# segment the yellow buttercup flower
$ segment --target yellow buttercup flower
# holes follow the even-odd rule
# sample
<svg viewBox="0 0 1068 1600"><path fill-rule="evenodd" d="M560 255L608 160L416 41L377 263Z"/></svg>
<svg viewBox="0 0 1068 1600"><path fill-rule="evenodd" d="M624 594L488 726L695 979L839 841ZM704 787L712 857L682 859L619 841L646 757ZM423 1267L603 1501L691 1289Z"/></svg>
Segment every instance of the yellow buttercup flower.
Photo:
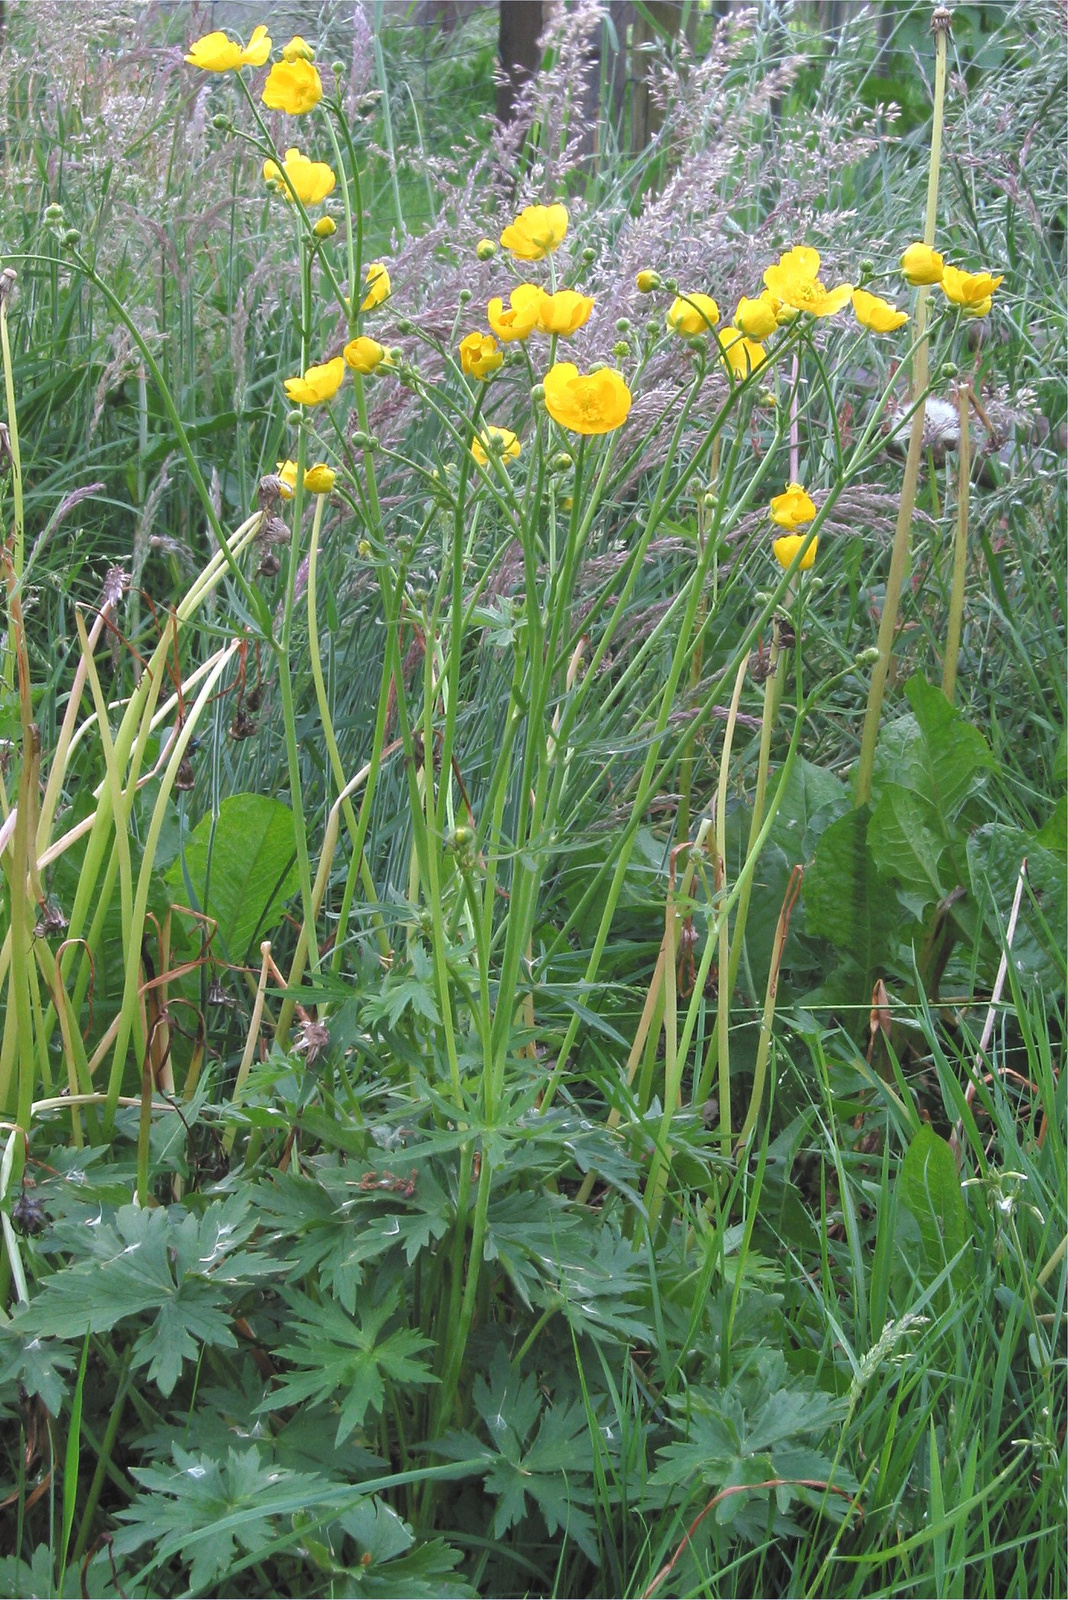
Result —
<svg viewBox="0 0 1068 1600"><path fill-rule="evenodd" d="M784 493L772 498L769 509L772 520L785 529L792 531L812 521L816 515L816 507L810 497L799 483L789 483Z"/></svg>
<svg viewBox="0 0 1068 1600"><path fill-rule="evenodd" d="M292 499L296 489L298 471L296 462L287 459L276 464L276 475L281 484L281 494L283 499Z"/></svg>
<svg viewBox="0 0 1068 1600"><path fill-rule="evenodd" d="M487 312L488 322L496 337L503 342L525 340L538 325L541 301L545 298L545 291L533 284L522 283L510 292L510 310L505 310L501 299L497 296L489 301Z"/></svg>
<svg viewBox="0 0 1068 1600"><path fill-rule="evenodd" d="M777 538L773 543L773 552L780 565L785 569L790 567L805 540L805 536L797 534L789 534ZM811 539L799 565L799 570L809 570L814 565L819 541L818 536Z"/></svg>
<svg viewBox="0 0 1068 1600"><path fill-rule="evenodd" d="M767 338L776 331L779 325L778 311L780 302L766 289L756 298L743 297L739 300L734 320L735 326L750 340L759 341Z"/></svg>
<svg viewBox="0 0 1068 1600"><path fill-rule="evenodd" d="M341 355L325 363L309 367L302 376L285 380L286 395L292 403L309 406L316 405L332 399L340 387L344 377L346 362Z"/></svg>
<svg viewBox="0 0 1068 1600"><path fill-rule="evenodd" d="M545 405L549 416L564 428L583 435L598 435L612 431L622 425L629 413L632 396L621 374L611 369L603 368L586 375L580 375L574 364L557 362L546 374L543 381Z"/></svg>
<svg viewBox="0 0 1068 1600"><path fill-rule="evenodd" d="M263 175L266 182L292 203L294 196L306 207L321 203L335 188L336 178L332 168L326 163L313 161L301 154L297 148L291 147L285 151L285 158L281 168L272 159L264 162Z"/></svg>
<svg viewBox="0 0 1068 1600"><path fill-rule="evenodd" d="M231 41L226 33L219 31L210 32L193 43L184 58L187 63L206 71L218 73L240 69L243 65L261 66L266 62L273 42L262 24L254 29L247 47Z"/></svg>
<svg viewBox="0 0 1068 1600"><path fill-rule="evenodd" d="M778 263L766 269L763 275L764 283L773 296L798 311L821 317L836 314L850 301L853 286L845 282L829 292L818 276L820 265L819 253L810 247L798 246L782 254Z"/></svg>
<svg viewBox="0 0 1068 1600"><path fill-rule="evenodd" d="M653 292L661 287L662 281L660 274L654 270L643 269L636 275L636 285L639 291L644 294Z"/></svg>
<svg viewBox="0 0 1068 1600"><path fill-rule="evenodd" d="M944 260L942 255L923 243L917 242L910 245L900 258L900 268L909 283L915 286L941 283L944 269Z"/></svg>
<svg viewBox="0 0 1068 1600"><path fill-rule="evenodd" d="M492 454L503 461L518 458L521 451L521 444L516 434L510 430L493 425L489 425L471 441L471 454L481 467L487 467Z"/></svg>
<svg viewBox="0 0 1068 1600"><path fill-rule="evenodd" d="M908 320L908 315L900 310L889 301L863 290L857 289L852 294L852 306L858 322L863 326L878 334L890 332L904 325Z"/></svg>
<svg viewBox="0 0 1068 1600"><path fill-rule="evenodd" d="M495 339L490 335L476 331L469 334L460 342L459 349L462 370L466 374L481 380L485 380L502 365L503 355Z"/></svg>
<svg viewBox="0 0 1068 1600"><path fill-rule="evenodd" d="M296 35L289 40L282 50L283 60L288 63L292 63L298 60L314 61L314 50L303 37Z"/></svg>
<svg viewBox="0 0 1068 1600"><path fill-rule="evenodd" d="M364 275L367 292L360 306L361 311L367 311L376 307L387 299L391 292L391 284L388 270L382 262L368 264Z"/></svg>
<svg viewBox="0 0 1068 1600"><path fill-rule="evenodd" d="M718 323L720 315L718 305L712 297L701 293L695 293L676 298L666 315L666 322L669 329L684 336L693 337L705 334Z"/></svg>
<svg viewBox="0 0 1068 1600"><path fill-rule="evenodd" d="M343 352L343 360L353 370L364 375L373 374L382 364L391 365L389 351L381 343L367 336L360 336L346 343Z"/></svg>
<svg viewBox="0 0 1068 1600"><path fill-rule="evenodd" d="M740 328L731 326L723 329L719 335L723 348L722 358L736 379L743 380L764 363L766 357L762 344L748 337Z"/></svg>
<svg viewBox="0 0 1068 1600"><path fill-rule="evenodd" d="M542 332L570 336L587 322L595 301L577 291L564 289L551 294L543 293L538 305L538 325Z"/></svg>
<svg viewBox="0 0 1068 1600"><path fill-rule="evenodd" d="M312 110L320 101L323 93L322 84L317 68L308 60L298 56L296 60L276 62L272 67L261 94L263 104L273 110L279 110L290 115L302 115Z"/></svg>
<svg viewBox="0 0 1068 1600"><path fill-rule="evenodd" d="M304 479L304 487L310 493L318 495L330 493L336 481L336 472L324 463L317 463L306 471Z"/></svg>
<svg viewBox="0 0 1068 1600"><path fill-rule="evenodd" d="M941 282L943 291L951 302L960 306L966 314L976 317L986 316L991 308L993 293L1003 281L1003 275L995 276L987 272L971 274L951 266L945 266Z"/></svg>
<svg viewBox="0 0 1068 1600"><path fill-rule="evenodd" d="M547 206L537 205L526 207L500 235L500 244L511 251L515 259L526 261L540 260L557 249L566 235L569 220L567 208L561 202Z"/></svg>

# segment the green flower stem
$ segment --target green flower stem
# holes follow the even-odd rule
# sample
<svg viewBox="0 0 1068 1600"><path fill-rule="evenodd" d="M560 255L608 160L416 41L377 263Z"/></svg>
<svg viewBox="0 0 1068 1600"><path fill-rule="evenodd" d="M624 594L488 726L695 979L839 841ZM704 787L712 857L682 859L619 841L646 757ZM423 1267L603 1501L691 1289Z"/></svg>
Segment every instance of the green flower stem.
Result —
<svg viewBox="0 0 1068 1600"><path fill-rule="evenodd" d="M3 364L13 507L13 521L11 539L12 592L17 592L23 574L25 529L21 459L14 380L8 323L8 307L9 293L0 289L0 352ZM16 631L11 618L9 598L9 615L6 644L0 678L9 691L14 688L16 667L15 638Z"/></svg>
<svg viewBox="0 0 1068 1600"><path fill-rule="evenodd" d="M307 584L307 601L310 665L322 727L334 780L338 790L338 798L354 848L353 859L369 902L374 907L373 918L380 954L388 955L389 946L379 906L379 898L362 847L356 852L355 847L359 832L359 825L349 796L342 762L330 711L330 704L322 669L317 600L317 581L321 526L327 496L319 495L316 502L308 561Z"/></svg>
<svg viewBox="0 0 1068 1600"><path fill-rule="evenodd" d="M35 1036L30 980L31 951L33 940L33 905L27 889L31 843L31 811L39 764L39 737L35 727L29 740L24 738L17 800L18 810L10 846L1 859L7 881L11 943L7 1012L0 1050L0 1115L9 1116L13 1109L19 1128L29 1131L35 1072L34 1049ZM21 1174L24 1162L24 1142L18 1139L14 1155L16 1180Z"/></svg>
<svg viewBox="0 0 1068 1600"><path fill-rule="evenodd" d="M747 859L752 852L763 822L770 762L771 743L781 695L780 671L781 651L781 631L779 619L775 618L772 625L772 640L769 652L767 675L763 688L763 700L760 747L751 821L747 846ZM753 880L750 876L739 899L727 971L727 993L733 996L744 945L744 937Z"/></svg>
<svg viewBox="0 0 1068 1600"><path fill-rule="evenodd" d="M755 1127L762 1100L771 1045L772 1027L776 1006L778 982L788 931L791 912L800 892L803 868L794 866L777 923L771 963L768 976L749 1106L738 1137L739 1146L744 1151Z"/></svg>
<svg viewBox="0 0 1068 1600"><path fill-rule="evenodd" d="M660 749L688 652L708 565L718 546L718 528L709 540L692 577L686 607L669 672L663 688L653 734L639 780L629 822L622 837L614 871L582 982L588 985L595 981L631 856L639 824L652 790ZM556 1092L581 1021L577 1012L567 1029L543 1097L543 1110L548 1108ZM640 545L642 555L658 526L665 489L665 475L662 474ZM741 433L734 440L727 464L722 505L726 499L741 450ZM588 685L611 637L607 631L592 659L582 684ZM581 696L582 685L561 721L561 739L567 738L570 715ZM628 595L626 585L612 617L618 617ZM676 430L674 445L689 412L686 405ZM632 581L636 581L641 555L632 572ZM690 395L695 398L701 377Z"/></svg>
<svg viewBox="0 0 1068 1600"><path fill-rule="evenodd" d="M291 657L297 573L299 567L304 501L304 477L306 462L306 432L302 426L298 432L295 485L289 558L280 635L272 644L278 675L294 832L294 838L303 917L308 939L308 954L313 972L319 968L319 953L313 899L307 823L304 810ZM301 366L305 370L309 357L307 340L312 308L311 257L305 249L301 262ZM279 1026L279 1037L284 1045L287 1035Z"/></svg>
<svg viewBox="0 0 1068 1600"><path fill-rule="evenodd" d="M951 704L955 701L957 668L962 635L967 558L971 460L970 417L971 388L966 382L958 387L957 398L960 434L959 451L958 499L951 594L944 659L942 687L947 699Z"/></svg>
<svg viewBox="0 0 1068 1600"><path fill-rule="evenodd" d="M104 1128L107 1135L111 1133L125 1066L128 1043L140 1010L141 931L145 921L156 853L178 770L202 715L212 697L215 685L238 650L238 641L233 641L218 652L213 666L175 737L145 838L132 917L132 937L126 951L124 988L108 1083Z"/></svg>
<svg viewBox="0 0 1068 1600"><path fill-rule="evenodd" d="M876 744L885 689L891 661L902 588L909 566L911 522L914 510L922 448L929 373L929 346L927 326L930 285L921 285L917 293L912 382L913 415L890 566L877 642L879 657L874 664L862 732L854 792L855 803L859 806L870 801ZM941 7L935 21L936 57L933 118L924 242L934 247L945 94L948 11L940 24Z"/></svg>
<svg viewBox="0 0 1068 1600"><path fill-rule="evenodd" d="M730 758L742 691L748 671L748 658L744 655L739 663L728 712L720 761L715 813L715 883L717 894L725 896L727 891L727 796ZM731 1145L731 1094L729 1052L729 1032L731 989L721 981L718 992L715 1029L719 1070L719 1123L722 1154L728 1157ZM721 976L729 972L729 919L724 911L718 915L718 963Z"/></svg>

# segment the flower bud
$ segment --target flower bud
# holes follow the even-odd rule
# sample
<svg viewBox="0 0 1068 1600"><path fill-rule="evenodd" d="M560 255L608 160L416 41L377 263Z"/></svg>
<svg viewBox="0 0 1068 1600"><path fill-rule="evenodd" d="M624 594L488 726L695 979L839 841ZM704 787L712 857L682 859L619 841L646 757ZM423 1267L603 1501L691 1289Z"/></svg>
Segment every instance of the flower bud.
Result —
<svg viewBox="0 0 1068 1600"><path fill-rule="evenodd" d="M358 556L362 559L370 559L373 553L371 544L368 540L363 539L358 542L357 549Z"/></svg>
<svg viewBox="0 0 1068 1600"><path fill-rule="evenodd" d="M637 274L636 283L639 293L652 293L663 285L659 273L652 270L642 270Z"/></svg>
<svg viewBox="0 0 1068 1600"><path fill-rule="evenodd" d="M60 204L53 202L47 206L43 214L45 221L51 224L55 224L62 220L64 215L63 208Z"/></svg>
<svg viewBox="0 0 1068 1600"><path fill-rule="evenodd" d="M622 334L628 333L631 329L632 324L630 319L626 317L622 317L616 320L616 331Z"/></svg>
<svg viewBox="0 0 1068 1600"><path fill-rule="evenodd" d="M716 497L713 492L709 491L702 496L701 503L704 510L709 511L713 511L716 506Z"/></svg>
<svg viewBox="0 0 1068 1600"><path fill-rule="evenodd" d="M298 410L292 410L287 415L285 419L287 426L295 428L299 427L303 420L302 413Z"/></svg>
<svg viewBox="0 0 1068 1600"><path fill-rule="evenodd" d="M662 286L669 294L677 296L679 292L679 287L677 281L672 278L663 280Z"/></svg>
<svg viewBox="0 0 1068 1600"><path fill-rule="evenodd" d="M80 231L76 228L72 227L63 231L62 238L62 243L69 247L76 246L80 238Z"/></svg>
<svg viewBox="0 0 1068 1600"><path fill-rule="evenodd" d="M223 113L219 113L212 117L212 125L215 130L224 133L232 132L234 127L233 122L231 117Z"/></svg>
<svg viewBox="0 0 1068 1600"><path fill-rule="evenodd" d="M596 250L588 246L582 250L582 259L584 263L588 265L594 261L596 257Z"/></svg>
<svg viewBox="0 0 1068 1600"><path fill-rule="evenodd" d="M855 657L854 665L858 667L869 666L873 665L880 659L880 652L877 646L870 646Z"/></svg>
<svg viewBox="0 0 1068 1600"><path fill-rule="evenodd" d="M335 76L340 79L345 75L347 69L344 63L340 61L335 61L332 65L332 70Z"/></svg>
<svg viewBox="0 0 1068 1600"><path fill-rule="evenodd" d="M544 401L545 393L544 385L540 382L531 387L530 396L531 400L536 404Z"/></svg>
<svg viewBox="0 0 1068 1600"><path fill-rule="evenodd" d="M573 460L570 454L565 451L560 451L553 456L551 460L551 466L554 471L563 473L570 470L573 465Z"/></svg>
<svg viewBox="0 0 1068 1600"><path fill-rule="evenodd" d="M396 319L397 331L402 334L408 334L412 332L412 325L409 319L402 317Z"/></svg>
<svg viewBox="0 0 1068 1600"><path fill-rule="evenodd" d="M332 218L328 216L323 216L313 225L313 232L316 237L321 240L331 237L337 230L336 225Z"/></svg>
<svg viewBox="0 0 1068 1600"><path fill-rule="evenodd" d="M458 297L460 304L466 304L472 299L472 292L470 288L466 286L460 289Z"/></svg>
<svg viewBox="0 0 1068 1600"><path fill-rule="evenodd" d="M940 369L940 378L944 381L949 382L956 378L959 374L959 368L957 364L950 361L943 363Z"/></svg>
<svg viewBox="0 0 1068 1600"><path fill-rule="evenodd" d="M481 261L487 261L493 259L497 252L497 245L491 238L481 238L476 247L476 252L477 258Z"/></svg>
<svg viewBox="0 0 1068 1600"><path fill-rule="evenodd" d="M612 354L618 358L623 358L630 354L630 346L628 342L624 340L619 340L612 347Z"/></svg>

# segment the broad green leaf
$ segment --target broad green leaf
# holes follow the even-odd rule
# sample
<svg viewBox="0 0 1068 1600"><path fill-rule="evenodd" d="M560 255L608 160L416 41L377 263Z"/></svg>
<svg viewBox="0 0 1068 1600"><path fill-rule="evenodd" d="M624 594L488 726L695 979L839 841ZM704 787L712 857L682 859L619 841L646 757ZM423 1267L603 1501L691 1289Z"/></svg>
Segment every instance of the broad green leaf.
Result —
<svg viewBox="0 0 1068 1600"><path fill-rule="evenodd" d="M217 820L209 814L201 819L179 857L168 868L165 879L172 902L188 903L191 894L195 908L214 919L217 925L216 945L236 963L246 960L254 940L265 936L276 924L282 907L297 886L293 814L281 801L267 795L241 794L223 799Z"/></svg>
<svg viewBox="0 0 1068 1600"><path fill-rule="evenodd" d="M890 723L880 734L875 765L873 788L877 795L885 783L891 782L913 791L931 803L943 823L948 825L960 810L983 770L997 766L980 732L965 721L941 691L916 674L905 687L913 712Z"/></svg>
<svg viewBox="0 0 1068 1600"><path fill-rule="evenodd" d="M866 806L851 810L828 827L819 840L813 864L803 881L807 932L828 939L837 949L847 952L864 974L869 974L885 960L890 938L900 924L900 909L886 879L877 870L867 840L870 809Z"/></svg>
<svg viewBox="0 0 1068 1600"><path fill-rule="evenodd" d="M947 1141L936 1134L929 1124L923 1123L912 1138L903 1160L898 1180L898 1198L910 1211L919 1228L927 1269L933 1277L964 1247L970 1235L970 1225L955 1161ZM966 1256L959 1265L955 1275L966 1276L968 1272Z"/></svg>
<svg viewBox="0 0 1068 1600"><path fill-rule="evenodd" d="M927 907L941 900L957 883L948 880L955 876L945 828L933 804L914 790L889 782L883 785L868 826L868 840L875 866L899 886L904 901L919 920Z"/></svg>
<svg viewBox="0 0 1068 1600"><path fill-rule="evenodd" d="M780 800L769 838L784 850L790 863L803 863L809 859L815 846L815 839L811 836L812 824L817 817L821 818L825 826L848 809L849 803L845 785L831 772L800 757L792 767Z"/></svg>
<svg viewBox="0 0 1068 1600"><path fill-rule="evenodd" d="M1024 978L1055 988L1064 982L1063 932L1068 918L1068 872L1064 858L1043 847L1035 836L1005 824L991 823L975 831L968 840L967 855L973 893L990 936L1000 951L1006 933L1021 863L1027 859L1027 883L1012 943L1012 960L1016 971Z"/></svg>

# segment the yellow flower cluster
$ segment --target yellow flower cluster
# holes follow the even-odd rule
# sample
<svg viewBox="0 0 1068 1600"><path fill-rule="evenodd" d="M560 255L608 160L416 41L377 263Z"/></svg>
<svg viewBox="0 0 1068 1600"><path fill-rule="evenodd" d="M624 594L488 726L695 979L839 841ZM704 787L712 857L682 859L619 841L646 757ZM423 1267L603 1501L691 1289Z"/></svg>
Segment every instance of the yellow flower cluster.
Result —
<svg viewBox="0 0 1068 1600"><path fill-rule="evenodd" d="M950 302L959 306L966 315L980 318L986 316L991 310L993 294L1003 281L1003 275L993 275L988 272L972 274L945 263L943 255L925 244L917 242L907 247L900 260L900 268L909 283L915 285L939 285Z"/></svg>
<svg viewBox="0 0 1068 1600"><path fill-rule="evenodd" d="M261 102L269 109L281 111L289 115L302 115L312 110L322 98L323 90L321 79L313 60L314 52L299 34L283 47L281 60L273 64L261 91ZM244 66L260 67L267 63L273 42L263 25L255 27L247 47L233 42L225 32L215 31L203 36L192 44L184 60L201 70L217 73L240 70Z"/></svg>
<svg viewBox="0 0 1068 1600"><path fill-rule="evenodd" d="M292 404L310 407L332 400L341 388L347 367L362 375L372 375L381 368L388 369L394 365L390 350L374 339L367 336L358 336L344 346L342 354L323 363L308 367L302 375L284 380L286 396Z"/></svg>
<svg viewBox="0 0 1068 1600"><path fill-rule="evenodd" d="M814 520L816 513L815 503L799 483L790 483L782 494L773 497L768 508L774 523L790 531L774 540L772 547L773 554L781 567L787 569L791 567L808 536L795 532ZM799 563L799 570L810 570L815 562L819 537L811 537Z"/></svg>
<svg viewBox="0 0 1068 1600"><path fill-rule="evenodd" d="M336 473L326 463L318 463L305 471L304 478L304 487L307 492L313 494L326 494L331 491L336 481ZM297 465L293 460L287 460L277 463L276 474L282 485L282 497L289 500L295 494L298 474Z"/></svg>
<svg viewBox="0 0 1068 1600"><path fill-rule="evenodd" d="M556 337L570 337L586 324L594 308L594 299L570 287L551 292L532 282L522 282L510 291L507 306L501 296L490 298L486 311L490 335L477 330L466 335L459 344L460 365L465 374L485 381L502 365L503 354L498 344L526 341L534 332ZM570 362L555 362L543 379L545 406L550 417L570 431L586 435L604 434L619 428L629 412L632 396L621 374L605 367L584 375ZM539 261L556 250L566 237L569 217L565 205L527 206L500 234L500 243L518 261ZM519 441L513 433L490 425L470 446L475 459L486 466L488 447L502 461L519 455ZM490 260L496 250L491 241L483 238L475 249L480 260Z"/></svg>

